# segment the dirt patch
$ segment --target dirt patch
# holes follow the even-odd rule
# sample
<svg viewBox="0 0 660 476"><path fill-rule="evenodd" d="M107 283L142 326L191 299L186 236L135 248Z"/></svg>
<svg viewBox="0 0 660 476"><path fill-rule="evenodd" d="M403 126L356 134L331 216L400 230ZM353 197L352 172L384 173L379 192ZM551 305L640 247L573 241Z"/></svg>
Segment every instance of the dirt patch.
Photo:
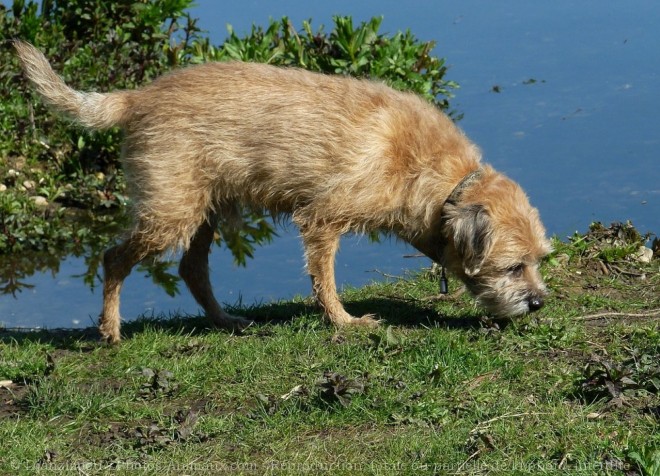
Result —
<svg viewBox="0 0 660 476"><path fill-rule="evenodd" d="M18 385L14 383L0 386L0 420L17 418L27 413L27 409L21 402L28 391L28 387L24 385Z"/></svg>
<svg viewBox="0 0 660 476"><path fill-rule="evenodd" d="M85 453L84 448L105 447L112 445L126 446L145 453L161 450L172 445L189 442L203 442L209 438L205 433L198 431L197 424L200 417L206 412L207 400L198 400L200 401L179 402L164 413L163 417L159 421L145 420L138 420L122 422L105 422L104 424L95 426L87 425L80 430L81 439L72 443L72 447L77 448L77 452Z"/></svg>

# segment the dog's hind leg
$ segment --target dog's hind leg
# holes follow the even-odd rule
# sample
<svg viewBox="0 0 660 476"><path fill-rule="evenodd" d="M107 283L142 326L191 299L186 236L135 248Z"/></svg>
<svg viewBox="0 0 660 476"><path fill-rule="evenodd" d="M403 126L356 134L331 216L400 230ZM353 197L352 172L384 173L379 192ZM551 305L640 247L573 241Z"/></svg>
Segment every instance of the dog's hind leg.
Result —
<svg viewBox="0 0 660 476"><path fill-rule="evenodd" d="M134 236L106 251L103 256L104 272L103 297L103 310L100 318L99 329L102 339L109 343L115 344L120 341L120 292L124 281L136 264L150 254L147 246Z"/></svg>
<svg viewBox="0 0 660 476"><path fill-rule="evenodd" d="M210 282L209 275L208 256L218 221L217 216L212 216L199 227L191 242L189 247L184 253L179 266L179 273L185 282L191 293L198 303L204 310L207 316L216 326L231 330L240 330L249 326L252 322L243 318L231 315L224 311L214 296Z"/></svg>
<svg viewBox="0 0 660 476"><path fill-rule="evenodd" d="M355 318L345 311L337 293L334 272L335 255L339 246L339 241L341 233L334 229L325 227L321 228L300 226L304 245L308 271L311 276L314 296L322 308L326 316L335 326L358 325L373 327L378 326L378 321L370 315L366 315L360 318Z"/></svg>

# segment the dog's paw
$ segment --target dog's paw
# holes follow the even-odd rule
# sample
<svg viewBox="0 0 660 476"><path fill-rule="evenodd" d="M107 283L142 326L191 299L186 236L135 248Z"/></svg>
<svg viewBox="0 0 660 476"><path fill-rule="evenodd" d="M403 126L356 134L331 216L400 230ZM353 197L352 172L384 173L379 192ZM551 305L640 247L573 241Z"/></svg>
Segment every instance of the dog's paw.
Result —
<svg viewBox="0 0 660 476"><path fill-rule="evenodd" d="M121 343L121 336L102 335L99 341L102 345L107 346L115 346Z"/></svg>
<svg viewBox="0 0 660 476"><path fill-rule="evenodd" d="M231 332L236 332L240 333L249 327L255 324L255 322L251 320L238 316L232 315L227 313L223 313L222 316L216 317L215 318L211 317L214 326L227 330Z"/></svg>
<svg viewBox="0 0 660 476"><path fill-rule="evenodd" d="M108 322L101 319L98 330L100 334L100 342L107 345L116 345L120 343L121 339L120 328L115 323L120 321L120 317L114 321L111 321L109 325Z"/></svg>
<svg viewBox="0 0 660 476"><path fill-rule="evenodd" d="M377 318L376 314L367 314L355 319L357 325L371 328L375 328L380 326L381 320Z"/></svg>
<svg viewBox="0 0 660 476"><path fill-rule="evenodd" d="M349 319L343 320L340 324L340 326L363 327L370 328L375 328L379 326L381 321L373 314L368 314L361 317L352 317Z"/></svg>

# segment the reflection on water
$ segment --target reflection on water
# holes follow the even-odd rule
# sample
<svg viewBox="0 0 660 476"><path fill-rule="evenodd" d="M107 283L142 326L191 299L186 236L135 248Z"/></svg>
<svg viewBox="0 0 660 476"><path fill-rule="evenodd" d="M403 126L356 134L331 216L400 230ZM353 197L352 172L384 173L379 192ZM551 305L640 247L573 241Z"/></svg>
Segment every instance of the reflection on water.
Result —
<svg viewBox="0 0 660 476"><path fill-rule="evenodd" d="M94 293L100 282L97 274L100 267L100 252L90 250L86 255L70 256L61 256L45 253L29 253L18 255L0 257L0 276L2 296L0 296L0 326L25 327L88 327L92 322L85 310L79 307L80 302L88 302L94 297Z"/></svg>
<svg viewBox="0 0 660 476"><path fill-rule="evenodd" d="M47 255L20 256L21 262L0 258L0 281L5 289L5 294L0 296L0 326L15 327L85 327L96 324L102 301L100 251L94 250L85 255L63 259ZM311 291L310 281L305 272L301 244L293 227L286 227L273 242L256 249L254 259L244 268L235 266L231 253L225 248L213 247L210 259L212 285L219 301L234 305L250 305L292 298L297 295L308 296ZM121 296L122 317L133 318L141 314L168 315L179 312L197 315L199 307L177 276L177 256L166 262L140 264L125 281ZM336 273L339 286L346 285L359 286L381 278L382 274L403 275L406 269L430 264L427 259L409 258L403 256L415 252L405 244L387 239L379 244L370 243L366 237L344 237L337 259ZM167 284L174 281L176 287Z"/></svg>
<svg viewBox="0 0 660 476"><path fill-rule="evenodd" d="M460 125L481 148L490 163L522 184L539 210L550 233L562 236L586 229L591 220L610 221L631 219L640 230L660 232L660 116L656 113L660 102L660 56L656 53L660 40L660 3L655 0L603 4L595 0L540 2L509 0L503 2L411 0L405 3L389 0L306 2L300 0L233 2L198 1L193 13L217 44L225 38L225 24L230 22L238 33L247 33L252 23L266 24L269 19L288 15L296 25L311 17L314 25L331 24L332 14L347 14L362 22L375 15L384 15L382 32L410 29L421 40L438 40L437 52L452 65L447 78L461 84L452 106L465 115ZM95 258L74 257L61 262L48 257L19 257L9 265L14 274L2 274L2 287L17 294L0 296L0 323L13 326L88 326L100 311L101 299L97 271L87 269ZM303 270L302 251L293 226L268 245L258 249L246 268L236 268L228 251L215 248L211 259L212 279L219 300L233 304L242 299L245 304L309 294L309 282ZM411 251L399 243L370 244L366 238L345 240L338 258L337 283L359 285L381 276L366 272L375 268L394 276L429 263L425 260L412 260L401 257ZM186 291L172 298L150 280L147 272L132 272L122 294L122 315L132 318L141 313L198 312L198 307ZM96 285L91 294L82 276Z"/></svg>

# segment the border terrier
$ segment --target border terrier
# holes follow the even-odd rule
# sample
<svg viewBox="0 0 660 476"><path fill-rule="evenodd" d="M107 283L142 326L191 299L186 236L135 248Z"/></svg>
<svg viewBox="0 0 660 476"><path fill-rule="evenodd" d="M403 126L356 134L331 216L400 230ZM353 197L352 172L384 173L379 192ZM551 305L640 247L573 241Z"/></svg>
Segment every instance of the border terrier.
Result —
<svg viewBox="0 0 660 476"><path fill-rule="evenodd" d="M339 300L334 277L334 260L341 234L376 230L394 234L458 276L481 305L498 317L514 317L541 308L546 291L538 269L539 260L551 250L538 214L519 185L481 161L480 151L447 116L419 96L395 90L379 82L252 63L216 62L177 69L136 90L102 93L74 91L54 72L45 56L28 42L14 42L26 76L49 105L91 130L121 126L125 134L121 161L128 185L133 225L122 242L104 253L103 309L100 318L100 333L108 343L120 341L119 295L124 280L136 264L147 257L182 249L179 273L207 316L218 326L238 330L250 322L225 312L213 295L208 276L208 255L219 220L239 224L243 207L268 211L274 215L290 214L301 235L314 295L333 325L376 325L373 315L356 318L347 313Z"/></svg>

